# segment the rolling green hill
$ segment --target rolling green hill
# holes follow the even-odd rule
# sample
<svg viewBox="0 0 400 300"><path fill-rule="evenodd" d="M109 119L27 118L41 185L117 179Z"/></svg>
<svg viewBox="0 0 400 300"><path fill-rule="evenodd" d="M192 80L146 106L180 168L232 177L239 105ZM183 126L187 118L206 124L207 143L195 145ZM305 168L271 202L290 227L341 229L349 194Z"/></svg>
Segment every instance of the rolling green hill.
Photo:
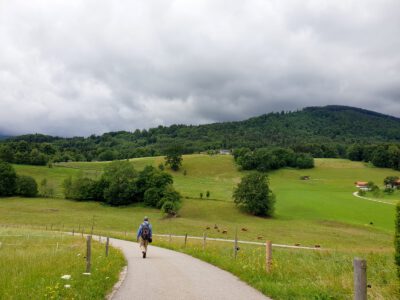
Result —
<svg viewBox="0 0 400 300"><path fill-rule="evenodd" d="M232 259L232 248L230 244L207 242L207 251L202 250L201 241L190 241L188 247L184 248L182 239L166 240L155 239L156 244L185 252L217 265L235 274L274 299L352 299L352 259L357 255L368 259L368 282L373 285L368 294L374 299L398 299L398 286L393 258L394 206L356 198L351 194L355 191L354 182L358 180L369 181L382 185L383 178L389 175L400 175L398 171L372 167L368 164L340 159L316 159L316 168L307 170L302 170L286 168L269 173L271 186L277 197L275 218L260 218L243 213L236 208L231 198L233 189L245 172L238 172L231 155L200 155L184 155L182 169L178 172L172 172L175 187L184 197L179 217L166 219L159 210L136 205L125 207L112 207L96 202L79 202L62 199L61 181L69 176L83 175L98 178L107 162L75 162L56 164L51 168L40 166L14 165L18 173L32 176L39 180L46 178L56 189L58 198L27 198L13 197L0 199L1 224L32 225L57 229L90 231L93 224L95 233L134 240L136 231L144 215L149 216L156 233L202 236L205 231L208 237L233 238L237 227L240 240L260 241L271 240L277 244L312 246L319 245L328 251L317 252L274 248L274 272L267 275L263 270L265 262L265 248L241 244L237 262ZM139 170L150 164L156 166L163 160L163 156L132 159L131 163ZM208 191L212 194L209 199L200 199L199 194ZM311 180L300 180L303 175L309 175ZM384 199L395 204L398 199Z"/></svg>
<svg viewBox="0 0 400 300"><path fill-rule="evenodd" d="M32 164L38 164L49 159L56 161L85 161L100 160L104 161L137 157L162 155L170 144L178 144L182 146L184 153L194 153L211 149L229 149L241 147L257 148L274 146L291 147L296 151L312 153L316 157L346 157L346 148L356 142L362 142L368 144L392 142L396 143L400 142L400 119L370 111L357 108L342 106L326 106L324 107L310 107L294 112L287 112L271 113L248 119L243 121L218 123L194 126L190 125L172 125L168 127L160 126L146 130L136 130L132 132L123 131L106 133L100 136L93 135L87 138L79 137L69 138L53 137L39 134L18 136L6 142L12 149L17 149L15 155L6 150L0 151L0 157L5 156L5 160L23 163L23 158L31 156ZM32 149L36 149L45 156L39 158L37 153L31 154Z"/></svg>

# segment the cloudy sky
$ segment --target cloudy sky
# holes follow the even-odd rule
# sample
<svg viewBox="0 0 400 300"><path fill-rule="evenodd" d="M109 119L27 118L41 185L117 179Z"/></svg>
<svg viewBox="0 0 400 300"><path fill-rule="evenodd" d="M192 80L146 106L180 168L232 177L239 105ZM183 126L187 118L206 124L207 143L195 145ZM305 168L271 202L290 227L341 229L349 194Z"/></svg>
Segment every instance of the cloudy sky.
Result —
<svg viewBox="0 0 400 300"><path fill-rule="evenodd" d="M67 136L97 134L114 130L132 130L176 123L193 124L242 119L272 111L293 110L312 105L341 104L366 108L400 117L400 0L298 0L189 0L136 0L105 1L101 0L0 0L0 132L11 134L32 133L37 132Z"/></svg>

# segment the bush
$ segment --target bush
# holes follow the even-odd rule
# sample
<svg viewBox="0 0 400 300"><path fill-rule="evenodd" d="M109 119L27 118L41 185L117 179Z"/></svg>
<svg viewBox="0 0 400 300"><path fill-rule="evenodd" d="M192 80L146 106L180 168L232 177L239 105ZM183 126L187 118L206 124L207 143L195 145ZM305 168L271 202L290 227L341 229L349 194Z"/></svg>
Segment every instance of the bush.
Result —
<svg viewBox="0 0 400 300"><path fill-rule="evenodd" d="M177 213L178 209L176 203L175 203L171 201L165 201L161 209L163 213L168 215L169 216L175 216Z"/></svg>
<svg viewBox="0 0 400 300"><path fill-rule="evenodd" d="M137 173L134 168L132 164L126 161L113 161L105 167L104 172L102 178L107 184L104 190L104 198L107 203L114 206L123 205L127 205L135 202L135 197L137 190L136 185L136 181Z"/></svg>
<svg viewBox="0 0 400 300"><path fill-rule="evenodd" d="M162 193L159 188L157 188L153 187L146 190L144 194L144 204L148 206L155 207L156 207L159 202L161 199L161 195Z"/></svg>
<svg viewBox="0 0 400 300"><path fill-rule="evenodd" d="M268 181L268 176L265 174L256 172L243 177L241 181L235 190L233 195L234 201L238 207L254 215L261 216L272 216L274 212L275 196L269 188Z"/></svg>
<svg viewBox="0 0 400 300"><path fill-rule="evenodd" d="M36 182L33 177L21 175L17 177L16 186L16 194L25 197L36 197L38 194L38 186Z"/></svg>
<svg viewBox="0 0 400 300"><path fill-rule="evenodd" d="M16 190L17 176L15 171L11 164L4 162L0 161L0 197L3 196L10 196L14 195Z"/></svg>
<svg viewBox="0 0 400 300"><path fill-rule="evenodd" d="M305 169L314 168L314 160L312 156L309 154L301 153L296 155L296 161L295 166L301 169Z"/></svg>
<svg viewBox="0 0 400 300"><path fill-rule="evenodd" d="M397 266L397 274L400 281L400 203L398 203L396 207L396 211L395 230L395 262Z"/></svg>
<svg viewBox="0 0 400 300"><path fill-rule="evenodd" d="M84 177L85 178L79 177L75 180L72 180L70 177L63 181L64 193L66 199L83 200L101 200L103 191L101 190L100 181L96 181L92 179Z"/></svg>

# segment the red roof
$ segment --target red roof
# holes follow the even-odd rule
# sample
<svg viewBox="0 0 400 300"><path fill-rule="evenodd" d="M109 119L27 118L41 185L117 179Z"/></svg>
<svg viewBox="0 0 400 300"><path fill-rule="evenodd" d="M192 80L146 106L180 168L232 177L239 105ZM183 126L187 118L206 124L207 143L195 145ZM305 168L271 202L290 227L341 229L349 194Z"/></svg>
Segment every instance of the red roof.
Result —
<svg viewBox="0 0 400 300"><path fill-rule="evenodd" d="M358 181L354 183L358 186L367 186L368 184L368 182L367 182Z"/></svg>

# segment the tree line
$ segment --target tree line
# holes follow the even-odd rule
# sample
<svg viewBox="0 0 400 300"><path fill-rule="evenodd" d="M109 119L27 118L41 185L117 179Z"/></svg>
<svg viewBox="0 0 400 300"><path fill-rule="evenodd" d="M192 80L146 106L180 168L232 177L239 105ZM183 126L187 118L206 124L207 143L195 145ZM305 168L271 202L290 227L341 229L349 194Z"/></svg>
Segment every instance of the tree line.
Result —
<svg viewBox="0 0 400 300"><path fill-rule="evenodd" d="M241 148L233 151L234 158L238 165L244 170L256 170L262 172L279 169L285 167L291 167L303 169L312 168L314 167L314 159L310 154L304 153L295 153L292 149L278 148L262 148L252 151L248 148Z"/></svg>
<svg viewBox="0 0 400 300"><path fill-rule="evenodd" d="M112 206L117 206L128 205L134 203L142 203L147 206L160 209L165 213L171 216L176 215L181 205L181 195L173 188L173 177L169 174L151 166L147 166L141 171L135 170L132 164L127 161L114 161L105 166L102 176L98 179L80 176L76 178L69 177L63 181L63 189L65 198L80 201L96 201L103 202ZM33 177L22 175L18 175L12 165L6 162L0 161L0 197L14 196L31 197L41 196L44 197L54 197L54 190L48 183L46 179L42 180L39 186Z"/></svg>
<svg viewBox="0 0 400 300"><path fill-rule="evenodd" d="M97 201L106 203L113 206L129 205L135 203L143 203L147 206L162 209L162 211L169 215L175 215L179 210L181 203L181 195L173 188L173 177L169 174L158 169L152 166L147 166L141 171L136 171L131 163L127 161L113 161L105 166L102 176L98 179L89 178L80 176L74 179L70 177L66 179L63 183L65 198L81 201Z"/></svg>
<svg viewBox="0 0 400 300"><path fill-rule="evenodd" d="M247 148L253 151L262 148L272 148L279 147L292 150L296 153L306 153L316 158L353 158L353 145L366 145L362 160L371 161L369 148L380 146L385 148L392 144L397 145L400 135L400 119L360 109L341 106L307 107L301 111L270 113L243 121L218 123L194 126L190 125L180 125L162 126L130 132L124 131L106 133L98 136L62 138L39 134L24 135L11 138L0 142L0 159L11 163L44 165L55 162L76 161L109 161L148 156L166 155L170 144L181 145L182 154L186 154L219 150ZM377 166L383 165L376 157Z"/></svg>

